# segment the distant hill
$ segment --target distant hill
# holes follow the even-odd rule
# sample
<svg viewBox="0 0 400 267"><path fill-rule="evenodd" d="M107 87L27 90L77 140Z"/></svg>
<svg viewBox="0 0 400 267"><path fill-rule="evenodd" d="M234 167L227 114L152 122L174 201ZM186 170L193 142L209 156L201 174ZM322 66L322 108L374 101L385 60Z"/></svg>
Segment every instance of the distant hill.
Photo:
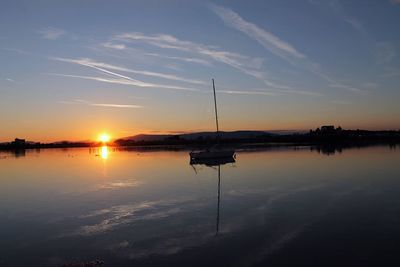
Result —
<svg viewBox="0 0 400 267"><path fill-rule="evenodd" d="M211 139L216 137L216 132L199 132L195 133L175 134L141 134L124 138L120 138L119 140L130 141L160 141L177 138L189 140L194 140L202 138L205 139ZM276 135L281 133L262 131L234 131L230 132L219 132L220 139L240 139L255 138L261 136L271 136Z"/></svg>
<svg viewBox="0 0 400 267"><path fill-rule="evenodd" d="M137 135L127 137L121 138L115 141L121 140L130 141L157 141L164 140L173 136L175 136L171 134L141 134Z"/></svg>
<svg viewBox="0 0 400 267"><path fill-rule="evenodd" d="M315 145L322 145L326 146L339 145L343 147L348 146L359 146L377 144L388 144L391 146L400 144L400 130L384 130L380 131L360 130L347 130L331 125L326 125L314 130L306 131L274 130L276 131L242 131L220 132L220 144L292 144ZM130 146L158 146L162 145L171 146L208 146L216 143L216 132L197 132L195 133L169 134L141 134L118 139L113 141L111 145ZM12 149L16 150L36 148L56 148L79 147L87 147L105 145L99 142L74 142L66 141L47 143L32 142L17 138L13 141L4 143L0 143L0 150L8 150Z"/></svg>

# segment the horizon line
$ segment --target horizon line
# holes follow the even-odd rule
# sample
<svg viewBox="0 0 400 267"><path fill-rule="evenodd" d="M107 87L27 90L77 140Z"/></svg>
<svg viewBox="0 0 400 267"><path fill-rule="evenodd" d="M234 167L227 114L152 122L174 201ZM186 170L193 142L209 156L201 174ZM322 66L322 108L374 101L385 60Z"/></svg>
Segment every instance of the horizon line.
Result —
<svg viewBox="0 0 400 267"><path fill-rule="evenodd" d="M117 137L110 140L114 141L120 139L142 135L178 135L189 134L202 133L206 133L217 132L213 130L174 131L162 131L154 130L148 132L129 135ZM311 130L315 130L326 125L322 125L316 128L304 129L285 129L263 130L254 130L249 129L231 130L223 130L218 132L225 132L223 133L232 132L243 132L241 131L248 132L277 132L298 133L302 133L307 132ZM377 132L386 131L400 131L400 128L388 128L384 129L380 128L379 129L363 128L341 128L344 130L351 130L356 131L356 130ZM94 143L99 142L89 138L88 139L80 140L66 139L62 139L55 141L47 141L49 144L53 143L66 142L73 142L77 143L82 142L87 142ZM15 138L9 138L9 141L0 140L0 144L8 143L12 142L16 139L23 139L27 142L32 142L41 143L46 141L38 141L29 140L29 138L13 137ZM339 125L334 127L336 128L341 126Z"/></svg>

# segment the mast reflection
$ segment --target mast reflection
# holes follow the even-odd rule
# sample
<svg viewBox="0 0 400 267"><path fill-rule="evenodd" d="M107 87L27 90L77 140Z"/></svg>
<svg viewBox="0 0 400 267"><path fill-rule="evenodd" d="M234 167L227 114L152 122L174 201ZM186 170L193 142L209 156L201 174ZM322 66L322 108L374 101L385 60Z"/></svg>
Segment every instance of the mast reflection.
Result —
<svg viewBox="0 0 400 267"><path fill-rule="evenodd" d="M229 158L208 159L191 159L190 164L194 169L197 175L197 172L195 166L196 165L204 165L212 168L217 167L218 178L217 193L217 206L216 227L216 237L219 233L220 215L221 188L221 165L227 164L230 163L236 163L235 158L231 157L227 157Z"/></svg>

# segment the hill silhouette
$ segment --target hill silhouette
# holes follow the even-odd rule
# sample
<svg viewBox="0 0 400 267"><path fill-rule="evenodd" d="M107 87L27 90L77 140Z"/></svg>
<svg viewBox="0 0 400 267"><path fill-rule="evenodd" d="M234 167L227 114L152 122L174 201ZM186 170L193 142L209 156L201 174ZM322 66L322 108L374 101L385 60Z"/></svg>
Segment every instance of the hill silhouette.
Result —
<svg viewBox="0 0 400 267"><path fill-rule="evenodd" d="M120 146L175 146L184 147L207 146L215 145L217 142L221 145L231 145L250 144L253 146L261 146L273 144L286 145L304 145L343 146L361 146L373 144L400 144L400 130L390 130L377 131L361 130L345 130L340 127L336 127L329 125L306 132L284 131L235 131L227 132L221 131L217 136L217 132L201 132L177 134L140 134L117 139L107 145ZM16 138L15 141L0 144L0 149L10 149L47 148L87 147L101 146L105 144L99 142L71 142L67 141L48 143L43 143L27 141L23 139Z"/></svg>

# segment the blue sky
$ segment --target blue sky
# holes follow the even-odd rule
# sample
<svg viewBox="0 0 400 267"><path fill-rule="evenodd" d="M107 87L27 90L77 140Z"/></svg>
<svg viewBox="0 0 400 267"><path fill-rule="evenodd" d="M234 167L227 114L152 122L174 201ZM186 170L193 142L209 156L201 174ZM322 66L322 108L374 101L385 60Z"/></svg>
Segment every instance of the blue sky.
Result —
<svg viewBox="0 0 400 267"><path fill-rule="evenodd" d="M323 124L335 124L347 128L400 129L399 87L400 77L400 35L397 28L400 23L400 1L392 0L367 1L313 0L271 1L1 1L0 6L0 121L1 125L0 140L7 140L17 136L35 140L85 139L94 138L99 132L106 131L117 137L142 133L213 130L211 79L215 77L221 118L221 128L225 130L246 129L268 130L279 129L313 129Z"/></svg>

